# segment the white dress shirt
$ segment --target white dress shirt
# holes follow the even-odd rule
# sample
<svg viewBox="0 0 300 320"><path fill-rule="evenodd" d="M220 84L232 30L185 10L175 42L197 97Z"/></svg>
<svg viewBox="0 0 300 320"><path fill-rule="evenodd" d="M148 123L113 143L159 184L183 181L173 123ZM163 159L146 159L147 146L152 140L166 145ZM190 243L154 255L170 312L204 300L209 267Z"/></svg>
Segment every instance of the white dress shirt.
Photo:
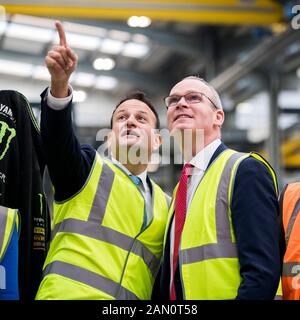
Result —
<svg viewBox="0 0 300 320"><path fill-rule="evenodd" d="M72 86L69 85L69 96L68 96L64 98L58 98L54 97L51 93L50 88L48 88L46 99L47 99L47 105L52 109L57 110L61 110L67 107L67 105L71 102L73 95L73 90Z"/></svg>
<svg viewBox="0 0 300 320"><path fill-rule="evenodd" d="M221 139L216 139L194 156L190 162L193 166L192 175L188 177L187 194L187 209L186 214L188 214L188 210L196 190L204 175L210 161L214 153L221 143ZM175 220L175 216L171 224L170 239L170 267L171 265L170 291L171 293L171 285L173 270L173 262L174 242ZM174 209L175 211L175 206Z"/></svg>

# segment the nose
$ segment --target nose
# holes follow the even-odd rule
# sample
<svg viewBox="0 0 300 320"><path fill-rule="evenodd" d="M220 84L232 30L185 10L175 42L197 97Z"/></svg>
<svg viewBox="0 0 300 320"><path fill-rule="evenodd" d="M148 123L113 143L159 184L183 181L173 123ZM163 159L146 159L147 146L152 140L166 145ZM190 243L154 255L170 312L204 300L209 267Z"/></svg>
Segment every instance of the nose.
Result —
<svg viewBox="0 0 300 320"><path fill-rule="evenodd" d="M131 115L127 118L126 125L128 127L136 127L136 120L134 116L135 115Z"/></svg>
<svg viewBox="0 0 300 320"><path fill-rule="evenodd" d="M187 103L184 96L182 96L178 102L176 108L183 107L188 107Z"/></svg>

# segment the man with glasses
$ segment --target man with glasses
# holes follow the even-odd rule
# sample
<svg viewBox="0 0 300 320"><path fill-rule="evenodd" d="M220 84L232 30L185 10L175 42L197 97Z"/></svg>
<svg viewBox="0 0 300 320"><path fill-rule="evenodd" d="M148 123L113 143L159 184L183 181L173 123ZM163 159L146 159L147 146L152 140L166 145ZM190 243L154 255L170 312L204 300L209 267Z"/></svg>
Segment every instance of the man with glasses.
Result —
<svg viewBox="0 0 300 320"><path fill-rule="evenodd" d="M181 147L185 161L179 183L175 189L169 215L168 229L165 238L163 262L160 284L160 297L173 300L192 299L209 300L222 299L274 299L280 276L280 263L278 243L278 209L276 176L271 166L257 153L240 153L226 147L221 140L221 129L224 119L224 114L219 96L213 87L199 77L187 77L174 86L165 101L167 108L167 117L169 130L176 138ZM184 136L187 131L193 139L188 143Z"/></svg>

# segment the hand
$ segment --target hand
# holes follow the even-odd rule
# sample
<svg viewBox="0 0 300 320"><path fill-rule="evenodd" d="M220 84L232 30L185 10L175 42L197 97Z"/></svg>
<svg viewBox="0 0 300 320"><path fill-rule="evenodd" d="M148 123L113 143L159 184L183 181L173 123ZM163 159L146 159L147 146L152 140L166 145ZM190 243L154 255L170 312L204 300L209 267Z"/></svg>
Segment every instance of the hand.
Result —
<svg viewBox="0 0 300 320"><path fill-rule="evenodd" d="M45 58L45 62L51 76L51 94L55 97L60 98L68 96L68 84L70 76L77 66L78 58L72 49L68 46L65 33L63 26L61 22L57 21L55 25L59 35L59 45L54 46L48 53Z"/></svg>

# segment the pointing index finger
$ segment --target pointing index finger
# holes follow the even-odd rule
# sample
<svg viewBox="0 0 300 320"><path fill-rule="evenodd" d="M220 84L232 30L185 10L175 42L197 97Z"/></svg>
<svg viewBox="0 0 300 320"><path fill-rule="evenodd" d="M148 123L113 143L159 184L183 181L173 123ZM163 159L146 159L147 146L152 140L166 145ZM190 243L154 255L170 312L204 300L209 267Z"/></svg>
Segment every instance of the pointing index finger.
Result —
<svg viewBox="0 0 300 320"><path fill-rule="evenodd" d="M59 35L59 44L62 46L67 47L66 35L64 29L64 28L61 22L60 21L56 21L55 24L57 30Z"/></svg>

